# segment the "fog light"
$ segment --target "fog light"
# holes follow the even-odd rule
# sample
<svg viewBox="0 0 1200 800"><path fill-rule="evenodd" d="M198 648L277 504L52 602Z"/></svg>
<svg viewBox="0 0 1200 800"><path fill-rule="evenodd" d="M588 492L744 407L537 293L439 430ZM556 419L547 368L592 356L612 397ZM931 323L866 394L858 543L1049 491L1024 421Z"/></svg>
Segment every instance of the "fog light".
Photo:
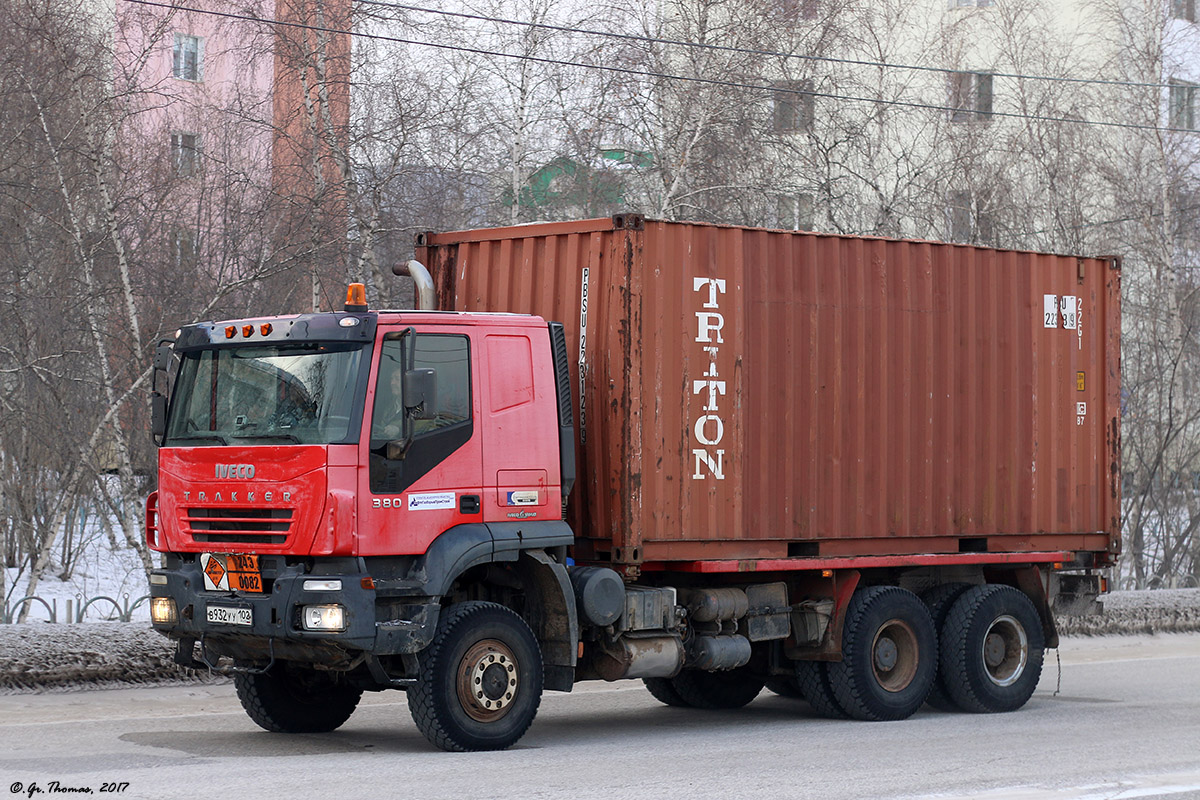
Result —
<svg viewBox="0 0 1200 800"><path fill-rule="evenodd" d="M311 605L302 607L301 615L303 628L309 630L341 631L345 629L344 608L340 605L333 604L329 605Z"/></svg>
<svg viewBox="0 0 1200 800"><path fill-rule="evenodd" d="M153 624L174 624L178 620L176 603L174 599L169 597L155 597L151 599L151 616Z"/></svg>
<svg viewBox="0 0 1200 800"><path fill-rule="evenodd" d="M304 580L303 585L303 591L341 591L342 585L338 578L333 580Z"/></svg>

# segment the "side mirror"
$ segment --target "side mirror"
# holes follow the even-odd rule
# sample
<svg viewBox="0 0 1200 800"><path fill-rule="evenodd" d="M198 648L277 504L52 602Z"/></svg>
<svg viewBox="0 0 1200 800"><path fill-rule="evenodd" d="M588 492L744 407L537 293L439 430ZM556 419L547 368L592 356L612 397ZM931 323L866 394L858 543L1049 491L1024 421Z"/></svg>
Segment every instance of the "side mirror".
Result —
<svg viewBox="0 0 1200 800"><path fill-rule="evenodd" d="M153 370L167 371L170 366L170 361L172 353L172 341L162 341L156 346L153 362Z"/></svg>
<svg viewBox="0 0 1200 800"><path fill-rule="evenodd" d="M421 420L428 420L436 417L436 371L432 369L411 369L404 372L402 388L405 410L410 418Z"/></svg>
<svg viewBox="0 0 1200 800"><path fill-rule="evenodd" d="M160 442L165 435L166 429L167 403L167 397L156 391L151 391L151 419L152 435L156 443Z"/></svg>
<svg viewBox="0 0 1200 800"><path fill-rule="evenodd" d="M159 342L155 349L152 366L151 387L151 426L152 438L156 445L161 445L165 436L168 398L166 394L159 392L157 388L159 374L166 376L170 368L173 351L173 340L164 339Z"/></svg>

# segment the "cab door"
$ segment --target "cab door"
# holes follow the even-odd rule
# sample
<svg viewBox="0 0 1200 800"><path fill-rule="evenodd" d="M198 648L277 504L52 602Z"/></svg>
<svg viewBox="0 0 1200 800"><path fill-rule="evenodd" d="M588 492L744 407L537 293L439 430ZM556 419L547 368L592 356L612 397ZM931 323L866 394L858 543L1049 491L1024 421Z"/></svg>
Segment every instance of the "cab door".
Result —
<svg viewBox="0 0 1200 800"><path fill-rule="evenodd" d="M488 523L561 519L561 505L556 388L550 354L548 328L515 327L493 330L481 337L479 357L483 394L480 405L480 419L484 421L483 447L484 518Z"/></svg>
<svg viewBox="0 0 1200 800"><path fill-rule="evenodd" d="M441 532L459 524L482 521L482 450L477 399L478 365L470 328L450 326L426 327L418 330L405 326L380 326L380 346L376 348L367 398L368 410L360 443L360 464L366 464L359 477L360 533L359 552L364 555L421 554ZM436 389L413 414L414 398L404 398L405 370L433 370Z"/></svg>

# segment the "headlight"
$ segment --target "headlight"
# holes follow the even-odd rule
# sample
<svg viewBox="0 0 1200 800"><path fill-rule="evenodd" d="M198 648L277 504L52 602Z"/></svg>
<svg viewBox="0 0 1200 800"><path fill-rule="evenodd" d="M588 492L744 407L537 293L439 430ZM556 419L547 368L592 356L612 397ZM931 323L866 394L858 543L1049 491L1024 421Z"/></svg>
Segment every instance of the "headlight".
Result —
<svg viewBox="0 0 1200 800"><path fill-rule="evenodd" d="M341 631L346 629L344 609L341 605L331 604L329 605L313 605L303 606L301 610L302 625L305 630L320 631Z"/></svg>
<svg viewBox="0 0 1200 800"><path fill-rule="evenodd" d="M150 608L152 621L155 624L172 624L176 623L178 619L176 604L174 598L164 597L155 597L151 599L151 604Z"/></svg>

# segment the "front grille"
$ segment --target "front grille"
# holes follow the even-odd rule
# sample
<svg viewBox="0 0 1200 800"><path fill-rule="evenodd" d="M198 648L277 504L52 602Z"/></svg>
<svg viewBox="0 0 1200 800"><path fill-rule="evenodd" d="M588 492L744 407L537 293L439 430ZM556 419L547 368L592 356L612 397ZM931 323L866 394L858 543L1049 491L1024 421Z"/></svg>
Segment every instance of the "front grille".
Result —
<svg viewBox="0 0 1200 800"><path fill-rule="evenodd" d="M269 535L234 533L206 534L202 533L192 533L192 539L197 542L208 543L233 543L256 544L284 544L287 540L287 535Z"/></svg>
<svg viewBox="0 0 1200 800"><path fill-rule="evenodd" d="M184 524L185 531L197 542L214 543L285 544L292 525L293 509L267 508L194 508L188 508Z"/></svg>

